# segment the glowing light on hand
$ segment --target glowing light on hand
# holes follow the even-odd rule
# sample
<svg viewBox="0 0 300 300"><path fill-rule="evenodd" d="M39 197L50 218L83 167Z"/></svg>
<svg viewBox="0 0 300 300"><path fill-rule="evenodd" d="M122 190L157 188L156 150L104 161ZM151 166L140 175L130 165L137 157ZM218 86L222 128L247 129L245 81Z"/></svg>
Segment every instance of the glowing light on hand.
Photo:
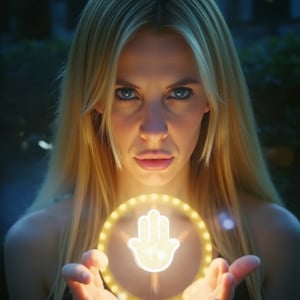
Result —
<svg viewBox="0 0 300 300"><path fill-rule="evenodd" d="M134 237L129 239L127 244L133 255L138 266L144 270L150 272L160 272L168 268L172 262L174 257L175 251L179 248L180 244L177 239L169 237L169 219L165 216L161 216L158 210L153 209L148 212L147 216L141 216L138 220L138 237Z"/></svg>
<svg viewBox="0 0 300 300"><path fill-rule="evenodd" d="M177 263L182 259L184 255L189 255L189 250L187 245L183 236L186 226L180 230L181 226L177 227L176 236L178 240L169 237L170 224L177 221L176 215L186 218L190 225L196 230L196 234L200 242L199 256L201 257L200 261L197 265L198 271L189 283L204 277L212 258L212 245L209 233L205 223L197 212L185 202L177 198L168 195L160 194L145 194L132 198L121 204L112 212L103 225L99 236L98 249L107 254L111 262L119 259L120 251L124 251L125 255L133 255L137 263L140 256L142 262L148 269L143 268L144 271L154 273L158 272L158 267L163 265L162 260L160 264L156 263L154 267L145 262L142 258L143 250L152 249L145 258L151 261L151 257L159 261L158 257L170 259L169 265L165 265L167 269L172 263L175 270L180 273L180 268ZM118 296L118 299L129 300L150 299L151 297L141 297L139 293L134 290L128 290L126 286L127 277L125 281L121 275L124 269L114 268L109 264L101 273L105 282L113 293ZM139 208L143 211L134 225L137 226L137 238L132 232L132 226L123 229L123 221L125 225L132 217L132 211L135 216ZM110 248L112 241L118 237L124 241L124 246L116 251ZM160 208L175 210L175 215L171 213L169 219L165 216L161 216L159 212ZM174 300L182 300L182 293L170 293L167 299ZM136 242L131 242L136 250L137 255L133 254L135 250L130 249L129 244L130 239ZM165 273L155 274L161 278L166 275ZM149 276L146 274L144 279L149 281ZM146 237L152 240L148 245ZM154 206L157 210L154 214L152 209ZM175 248L176 242L181 243ZM176 252L179 246L181 251ZM152 243L155 239L158 243ZM175 241L174 245L169 241ZM143 276L142 272L138 273Z"/></svg>

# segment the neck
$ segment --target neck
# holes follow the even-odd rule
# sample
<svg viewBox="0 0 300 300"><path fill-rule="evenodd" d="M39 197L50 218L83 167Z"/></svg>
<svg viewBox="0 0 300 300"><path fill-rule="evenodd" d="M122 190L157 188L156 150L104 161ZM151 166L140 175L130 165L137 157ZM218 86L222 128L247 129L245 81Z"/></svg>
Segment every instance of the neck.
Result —
<svg viewBox="0 0 300 300"><path fill-rule="evenodd" d="M144 185L136 181L125 182L120 180L118 184L118 188L117 192L118 202L122 203L133 197L139 196L139 195L156 193L157 194L166 194L180 199L188 202L189 195L188 180L188 176L183 180L174 180L166 185L160 186L150 186Z"/></svg>

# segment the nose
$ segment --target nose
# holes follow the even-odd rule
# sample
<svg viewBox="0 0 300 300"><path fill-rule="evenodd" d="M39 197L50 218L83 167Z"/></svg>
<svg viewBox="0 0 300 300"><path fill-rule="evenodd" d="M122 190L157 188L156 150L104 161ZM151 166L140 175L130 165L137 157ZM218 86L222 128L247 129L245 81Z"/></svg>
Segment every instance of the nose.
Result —
<svg viewBox="0 0 300 300"><path fill-rule="evenodd" d="M145 106L143 110L143 116L142 121L140 127L140 135L143 140L148 141L159 141L163 140L167 137L168 133L168 129L164 110L162 106L162 104L154 103L156 104L145 105Z"/></svg>

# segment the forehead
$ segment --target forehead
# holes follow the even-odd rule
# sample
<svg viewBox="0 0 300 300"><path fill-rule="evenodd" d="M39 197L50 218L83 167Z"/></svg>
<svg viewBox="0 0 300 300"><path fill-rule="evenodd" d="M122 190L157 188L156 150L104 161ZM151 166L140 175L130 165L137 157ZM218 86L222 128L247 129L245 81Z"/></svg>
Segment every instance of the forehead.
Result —
<svg viewBox="0 0 300 300"><path fill-rule="evenodd" d="M165 51L169 51L175 48L178 50L186 51L188 50L190 51L189 47L187 43L181 35L177 33L170 30L166 31L157 31L149 29L145 29L136 33L129 41L126 45L123 51L135 51L137 52L141 50L149 49L149 46L151 51L156 50Z"/></svg>
<svg viewBox="0 0 300 300"><path fill-rule="evenodd" d="M135 34L131 40L126 44L121 54L118 68L118 72L139 71L144 73L153 71L168 72L181 72L198 73L197 65L192 51L187 43L181 35L171 31L158 32L146 29Z"/></svg>

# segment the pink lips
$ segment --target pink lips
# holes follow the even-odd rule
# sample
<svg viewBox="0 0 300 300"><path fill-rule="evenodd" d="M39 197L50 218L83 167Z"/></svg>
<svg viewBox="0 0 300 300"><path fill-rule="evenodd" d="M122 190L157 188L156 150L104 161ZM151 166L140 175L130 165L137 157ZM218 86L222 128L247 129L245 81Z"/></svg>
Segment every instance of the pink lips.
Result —
<svg viewBox="0 0 300 300"><path fill-rule="evenodd" d="M172 162L174 157L164 152L158 151L147 151L142 153L141 153L135 157L135 159L138 165L142 168L146 170L163 170L167 168Z"/></svg>

